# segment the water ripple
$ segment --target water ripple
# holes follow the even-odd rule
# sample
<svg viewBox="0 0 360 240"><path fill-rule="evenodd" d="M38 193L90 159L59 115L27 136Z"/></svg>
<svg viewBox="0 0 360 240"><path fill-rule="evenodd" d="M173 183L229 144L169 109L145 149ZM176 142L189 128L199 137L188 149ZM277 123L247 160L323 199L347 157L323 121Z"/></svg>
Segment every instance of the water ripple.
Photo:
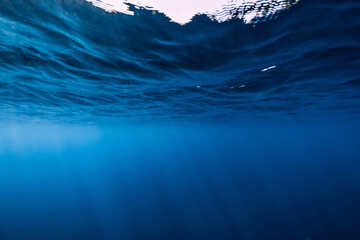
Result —
<svg viewBox="0 0 360 240"><path fill-rule="evenodd" d="M257 118L271 115L276 117L320 114L332 112L336 114L359 113L360 99L359 69L360 39L360 3L356 1L302 1L283 12L275 19L245 25L242 19L234 19L220 23L203 14L194 16L188 24L182 25L172 22L163 14L153 14L154 9L129 7L134 15L108 13L86 1L65 0L49 2L45 0L14 1L0 0L0 119L33 119L44 118L61 121L94 121L99 118L114 121L121 119L179 119L196 120ZM228 6L218 13L223 15L232 8ZM263 6L264 1L257 1L254 6Z"/></svg>

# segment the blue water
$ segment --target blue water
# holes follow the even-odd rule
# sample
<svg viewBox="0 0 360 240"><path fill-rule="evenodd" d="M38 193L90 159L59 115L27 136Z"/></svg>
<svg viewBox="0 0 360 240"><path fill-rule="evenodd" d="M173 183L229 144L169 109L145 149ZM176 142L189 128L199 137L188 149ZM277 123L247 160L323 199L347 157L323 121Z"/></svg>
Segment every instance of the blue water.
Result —
<svg viewBox="0 0 360 240"><path fill-rule="evenodd" d="M255 23L245 24L240 18L218 23L203 15L197 15L187 25L179 25L160 13L130 6L135 16L106 12L84 0L0 0L0 239L127 239L178 239L311 240L359 240L360 234L360 1L303 0L290 8Z"/></svg>

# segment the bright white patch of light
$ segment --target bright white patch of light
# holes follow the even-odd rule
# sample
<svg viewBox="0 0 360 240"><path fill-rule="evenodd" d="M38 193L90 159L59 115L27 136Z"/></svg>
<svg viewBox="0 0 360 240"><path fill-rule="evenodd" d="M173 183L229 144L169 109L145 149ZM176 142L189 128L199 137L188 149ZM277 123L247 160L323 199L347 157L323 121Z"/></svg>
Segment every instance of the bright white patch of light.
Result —
<svg viewBox="0 0 360 240"><path fill-rule="evenodd" d="M271 66L267 68L261 70L261 72L263 72L276 68L276 66Z"/></svg>
<svg viewBox="0 0 360 240"><path fill-rule="evenodd" d="M287 8L301 0L294 0L290 1L286 0L124 0L86 0L96 6L110 12L114 11L129 14L134 14L130 10L129 12L127 3L148 9L156 10L163 13L176 22L183 24L189 23L194 15L199 14L205 14L214 20L221 22L234 18L239 18L243 19L245 23L252 23L254 19L270 17L278 12Z"/></svg>

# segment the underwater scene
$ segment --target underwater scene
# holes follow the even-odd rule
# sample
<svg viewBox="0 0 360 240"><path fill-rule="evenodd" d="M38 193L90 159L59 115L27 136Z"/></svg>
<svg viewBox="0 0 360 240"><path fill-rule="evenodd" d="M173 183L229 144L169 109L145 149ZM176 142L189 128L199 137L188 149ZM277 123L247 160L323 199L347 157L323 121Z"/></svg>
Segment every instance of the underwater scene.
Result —
<svg viewBox="0 0 360 240"><path fill-rule="evenodd" d="M114 240L283 240L360 240L360 0L73 0L0 0L0 240Z"/></svg>

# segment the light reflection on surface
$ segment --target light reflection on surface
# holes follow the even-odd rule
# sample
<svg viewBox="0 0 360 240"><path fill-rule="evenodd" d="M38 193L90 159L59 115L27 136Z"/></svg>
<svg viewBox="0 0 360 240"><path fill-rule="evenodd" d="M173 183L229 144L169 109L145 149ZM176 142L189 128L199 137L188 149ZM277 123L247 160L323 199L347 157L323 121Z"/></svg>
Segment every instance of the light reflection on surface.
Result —
<svg viewBox="0 0 360 240"><path fill-rule="evenodd" d="M212 19L221 22L226 21L230 19L237 18L243 19L244 23L252 23L262 19L270 18L280 11L285 9L299 2L301 0L292 0L288 1L282 0L211 0L213 1L199 0L195 1L189 0L174 1L162 0L128 0L124 1L118 0L86 0L89 2L98 7L102 8L107 11L111 12L115 11L127 14L134 14L129 9L129 4L131 4L148 9L153 9L163 13L176 22L181 24L185 24L191 21L192 17L198 14L206 14Z"/></svg>

